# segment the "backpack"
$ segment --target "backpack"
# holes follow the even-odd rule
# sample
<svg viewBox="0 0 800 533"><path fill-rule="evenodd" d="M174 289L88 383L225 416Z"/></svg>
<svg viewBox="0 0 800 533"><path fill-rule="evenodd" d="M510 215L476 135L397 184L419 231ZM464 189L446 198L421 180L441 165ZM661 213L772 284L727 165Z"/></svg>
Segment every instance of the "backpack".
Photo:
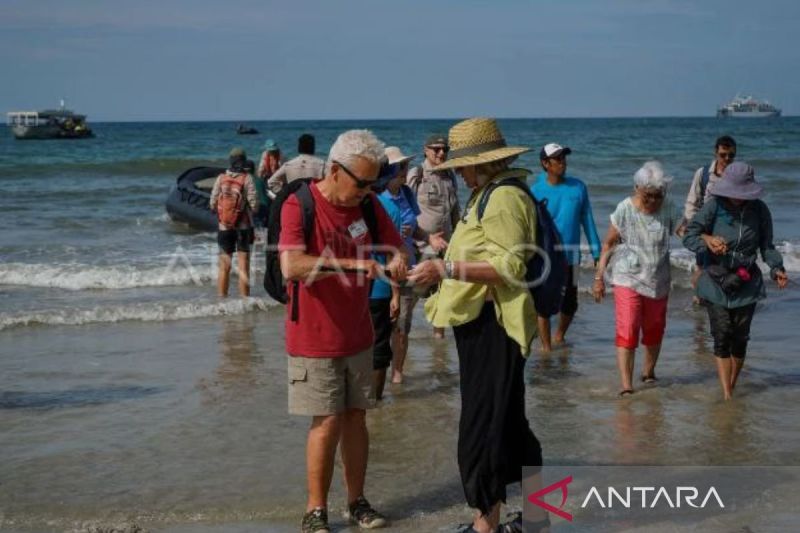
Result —
<svg viewBox="0 0 800 533"><path fill-rule="evenodd" d="M236 228L244 210L244 185L247 175L242 173L231 173L227 172L220 175L219 196L217 202L217 214L220 223L227 228Z"/></svg>
<svg viewBox="0 0 800 533"><path fill-rule="evenodd" d="M538 201L526 184L517 178L507 178L501 180L490 182L478 203L477 212L478 222L482 218L492 192L502 186L513 186L523 191L533 201L536 217L536 244L543 253L537 251L527 262L525 278L534 300L536 310L539 315L549 317L559 313L566 289L568 264L566 255L563 250L561 237L549 212L546 207L547 201Z"/></svg>
<svg viewBox="0 0 800 533"><path fill-rule="evenodd" d="M305 178L292 181L282 188L273 201L270 210L267 234L266 263L263 285L270 297L281 303L286 304L289 299L286 281L282 274L280 266L280 255L278 250L281 228L281 212L285 201L292 195L296 195L300 205L305 243L309 242L314 227L315 217L315 202L309 184L315 180L311 178ZM362 215L370 233L373 245L380 242L373 194L368 194L361 203ZM299 309L298 298L299 281L293 281L292 313L291 318L292 322L297 322Z"/></svg>

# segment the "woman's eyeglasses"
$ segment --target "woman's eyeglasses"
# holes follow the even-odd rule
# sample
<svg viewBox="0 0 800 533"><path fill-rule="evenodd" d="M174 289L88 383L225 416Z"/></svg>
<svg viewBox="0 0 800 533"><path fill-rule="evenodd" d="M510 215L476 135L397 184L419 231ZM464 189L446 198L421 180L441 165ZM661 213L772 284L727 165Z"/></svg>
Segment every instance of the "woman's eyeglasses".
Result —
<svg viewBox="0 0 800 533"><path fill-rule="evenodd" d="M367 180L360 178L357 176L339 161L333 160L332 162L342 169L355 183L357 188L364 189L371 186L376 183L377 179Z"/></svg>
<svg viewBox="0 0 800 533"><path fill-rule="evenodd" d="M665 196L663 192L642 192L641 194L644 200L647 201L655 202L663 200Z"/></svg>

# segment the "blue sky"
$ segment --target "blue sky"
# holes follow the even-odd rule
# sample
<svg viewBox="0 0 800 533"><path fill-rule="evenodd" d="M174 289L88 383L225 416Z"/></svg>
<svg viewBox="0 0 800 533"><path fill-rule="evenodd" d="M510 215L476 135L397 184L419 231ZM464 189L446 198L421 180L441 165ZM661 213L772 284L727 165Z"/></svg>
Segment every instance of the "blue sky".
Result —
<svg viewBox="0 0 800 533"><path fill-rule="evenodd" d="M133 2L4 0L0 7L0 105L6 110L51 107L61 98L94 120L224 120L362 118L452 118L468 116L538 117L700 116L713 114L715 107L740 91L771 99L788 114L800 114L800 3L793 0L740 1L696 0L497 0L493 2L468 0L294 0L281 2L234 0L228 2L151 0Z"/></svg>

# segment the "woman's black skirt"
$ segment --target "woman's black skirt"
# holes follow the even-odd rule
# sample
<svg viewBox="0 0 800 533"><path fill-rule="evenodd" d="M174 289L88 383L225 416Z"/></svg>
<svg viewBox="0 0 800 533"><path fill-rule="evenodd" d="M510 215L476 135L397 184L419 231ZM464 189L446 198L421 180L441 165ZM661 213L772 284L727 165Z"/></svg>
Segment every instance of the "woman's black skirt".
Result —
<svg viewBox="0 0 800 533"><path fill-rule="evenodd" d="M525 387L523 373L525 360L520 354L520 346L509 337L497 321L493 302L486 302L478 318L468 323L453 328L455 336L460 365L460 385L462 404L459 428L458 463L467 503L485 514L499 501L506 502L506 485L522 480L522 466L542 466L542 456L540 444L531 429L525 414Z"/></svg>

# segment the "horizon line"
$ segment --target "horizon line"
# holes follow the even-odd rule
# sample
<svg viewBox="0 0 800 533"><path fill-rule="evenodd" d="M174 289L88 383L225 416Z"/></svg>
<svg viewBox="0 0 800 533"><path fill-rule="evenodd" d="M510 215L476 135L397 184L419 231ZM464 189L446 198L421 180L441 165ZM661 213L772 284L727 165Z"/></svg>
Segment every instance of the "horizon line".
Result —
<svg viewBox="0 0 800 533"><path fill-rule="evenodd" d="M87 121L95 124L112 123L175 123L179 122L229 123L295 122L349 122L366 121L370 122L385 121L431 121L462 120L472 117L468 116L455 117L401 118L384 117L374 118L361 117L357 118L306 118L236 119L203 119L199 118L185 119L114 119L90 120L87 114ZM498 120L590 120L651 119L718 119L728 121L737 119L729 117L719 117L712 115L625 115L621 116L574 116L548 117L496 116L488 117ZM794 118L800 115L782 115L778 117L763 117L767 119L784 118Z"/></svg>

